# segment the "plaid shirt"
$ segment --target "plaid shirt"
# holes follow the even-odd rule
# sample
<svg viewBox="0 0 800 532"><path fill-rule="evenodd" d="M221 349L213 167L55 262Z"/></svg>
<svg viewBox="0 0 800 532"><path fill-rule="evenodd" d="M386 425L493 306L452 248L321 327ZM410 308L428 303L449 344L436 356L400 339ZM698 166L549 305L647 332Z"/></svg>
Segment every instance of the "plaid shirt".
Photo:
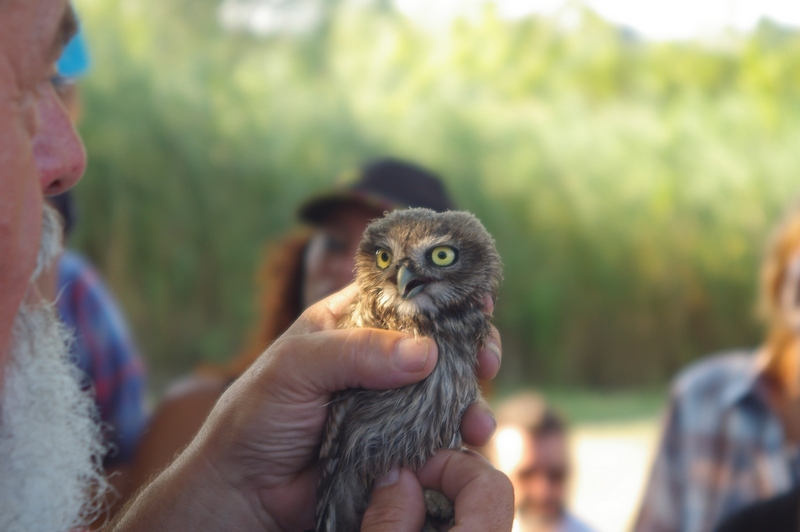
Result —
<svg viewBox="0 0 800 532"><path fill-rule="evenodd" d="M785 491L797 483L798 471L797 449L792 449L784 440L782 425L774 412L769 408L760 384L758 363L755 355L744 352L719 355L700 361L683 372L674 383L664 425L664 431L634 531L639 532L711 532L721 519L753 502Z"/></svg>
<svg viewBox="0 0 800 532"><path fill-rule="evenodd" d="M119 308L96 271L82 256L66 249L59 264L57 308L63 322L73 331L74 339L71 350L77 365L87 376L86 388L94 388L96 402L107 440L112 446L104 461L104 467L130 463L143 428L145 420L144 407L144 366Z"/></svg>

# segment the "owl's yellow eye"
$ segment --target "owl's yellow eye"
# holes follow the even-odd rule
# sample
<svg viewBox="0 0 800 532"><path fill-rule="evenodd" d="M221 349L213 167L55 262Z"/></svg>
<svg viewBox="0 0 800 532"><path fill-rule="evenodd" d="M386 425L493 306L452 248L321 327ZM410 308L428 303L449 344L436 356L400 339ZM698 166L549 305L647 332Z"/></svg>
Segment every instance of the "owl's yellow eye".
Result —
<svg viewBox="0 0 800 532"><path fill-rule="evenodd" d="M390 252L384 249L379 249L376 253L376 264L380 269L384 269L388 268L391 262L392 256Z"/></svg>
<svg viewBox="0 0 800 532"><path fill-rule="evenodd" d="M456 250L448 246L437 246L431 252L431 259L436 266L448 266L454 263L456 259Z"/></svg>

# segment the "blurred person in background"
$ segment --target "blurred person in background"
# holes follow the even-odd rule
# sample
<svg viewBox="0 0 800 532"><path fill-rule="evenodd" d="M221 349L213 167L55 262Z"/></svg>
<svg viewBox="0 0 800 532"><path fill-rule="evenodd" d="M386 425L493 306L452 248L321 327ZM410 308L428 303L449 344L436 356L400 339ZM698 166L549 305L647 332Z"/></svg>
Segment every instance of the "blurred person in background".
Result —
<svg viewBox="0 0 800 532"><path fill-rule="evenodd" d="M754 502L781 494L800 484L800 204L796 204L776 229L762 265L761 284L761 309L768 326L765 342L755 351L745 350L720 354L695 363L676 378L672 388L661 441L635 528L636 532L704 532L714 530L722 519Z"/></svg>
<svg viewBox="0 0 800 532"><path fill-rule="evenodd" d="M486 449L486 453L493 463L511 479L515 494L515 511L514 532L593 532L591 528L569 512L566 508L566 496L571 467L566 422L540 397L532 393L521 393L504 402L497 411L497 432Z"/></svg>
<svg viewBox="0 0 800 532"><path fill-rule="evenodd" d="M144 363L134 341L124 315L99 273L85 256L66 247L61 256L42 279L49 285L44 290L52 295L60 318L73 335L70 352L77 366L86 377L84 387L92 392L98 410L107 449L103 462L103 467L114 490L110 497L110 505L119 504L131 494L130 467L146 420L144 407L145 381ZM56 66L57 73L52 79L53 86L72 122L77 125L82 114L78 82L89 70L89 58L82 32L78 31L65 48ZM61 216L63 224L63 238L66 245L76 223L76 212L72 190L50 197L46 200Z"/></svg>
<svg viewBox="0 0 800 532"><path fill-rule="evenodd" d="M440 212L454 208L440 178L431 172L409 162L391 158L383 158L368 163L358 170L354 182L308 200L298 208L298 218L305 225L266 248L265 259L258 273L258 298L259 312L248 347L226 365L219 367L205 367L172 385L154 414L137 454L134 483L140 484L169 463L173 456L190 442L223 391L252 364L265 349L288 328L307 307L350 284L353 279L355 254L364 230L370 221L383 215L385 211L405 207L426 207Z"/></svg>

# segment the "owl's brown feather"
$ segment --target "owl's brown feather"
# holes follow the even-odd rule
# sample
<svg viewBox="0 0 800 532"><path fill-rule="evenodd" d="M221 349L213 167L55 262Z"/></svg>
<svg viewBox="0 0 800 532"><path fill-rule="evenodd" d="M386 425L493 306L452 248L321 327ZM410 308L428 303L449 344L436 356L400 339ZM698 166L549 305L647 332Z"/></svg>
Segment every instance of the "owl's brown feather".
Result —
<svg viewBox="0 0 800 532"><path fill-rule="evenodd" d="M321 532L359 531L374 480L383 476L395 465L418 469L439 449L461 449L460 422L464 410L479 397L479 388L475 373L476 356L490 331L489 318L483 310L485 295L495 298L502 275L500 260L491 237L474 215L463 212L436 213L425 209L410 209L394 212L372 223L366 230L356 258L356 280L360 293L339 324L339 328L370 327L401 331L434 338L439 354L437 366L429 377L417 383L398 389L381 391L358 389L345 390L333 396L321 450L316 531ZM434 254L438 249L440 262L454 261L443 266L436 263Z"/></svg>

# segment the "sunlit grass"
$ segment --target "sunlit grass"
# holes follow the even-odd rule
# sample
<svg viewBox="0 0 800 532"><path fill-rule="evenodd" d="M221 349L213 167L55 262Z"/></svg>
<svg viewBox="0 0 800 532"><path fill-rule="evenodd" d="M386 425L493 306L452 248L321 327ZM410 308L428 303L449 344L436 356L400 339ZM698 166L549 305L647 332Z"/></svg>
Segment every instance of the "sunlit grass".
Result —
<svg viewBox="0 0 800 532"><path fill-rule="evenodd" d="M496 237L507 275L496 311L506 350L500 382L507 387L546 383L641 387L661 385L684 364L708 351L757 343L760 329L752 316L757 266L768 230L800 188L800 37L767 24L755 34L723 47L637 42L588 11L571 29L541 17L507 22L490 14L476 21L460 20L438 35L422 30L389 8L354 8L348 2L327 4L325 24L312 34L264 39L221 31L215 19L215 1L85 0L79 4L95 60L95 69L85 83L86 117L82 127L90 155L89 172L77 191L82 217L74 242L99 263L126 307L153 372L161 381L204 360L223 360L238 350L252 319L253 273L264 243L293 225L294 207L307 196L330 185L338 174L370 157L394 153L440 171L460 206L476 212ZM564 398L566 409L591 409L602 400ZM612 407L635 414L638 401L620 395Z"/></svg>

